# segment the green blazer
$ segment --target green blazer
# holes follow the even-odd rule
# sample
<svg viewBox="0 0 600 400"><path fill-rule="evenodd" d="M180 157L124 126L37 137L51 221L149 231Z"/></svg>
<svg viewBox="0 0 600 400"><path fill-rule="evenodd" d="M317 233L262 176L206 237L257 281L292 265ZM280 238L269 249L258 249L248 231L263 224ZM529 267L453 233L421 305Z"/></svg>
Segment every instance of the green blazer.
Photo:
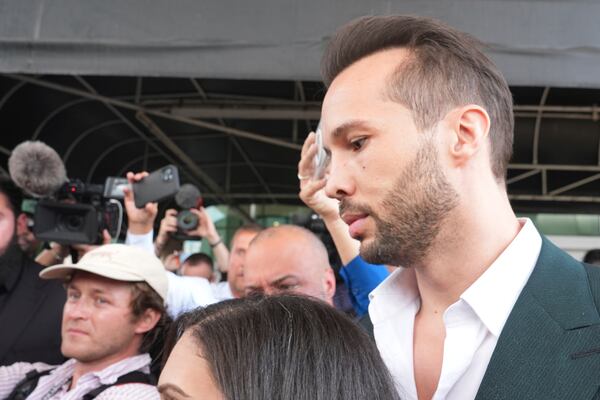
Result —
<svg viewBox="0 0 600 400"><path fill-rule="evenodd" d="M503 329L477 394L476 400L503 399L537 399L544 400L561 399L600 399L600 317L599 313L600 299L600 267L587 265L577 261L551 243L544 237L540 255L530 278L519 297Z"/></svg>

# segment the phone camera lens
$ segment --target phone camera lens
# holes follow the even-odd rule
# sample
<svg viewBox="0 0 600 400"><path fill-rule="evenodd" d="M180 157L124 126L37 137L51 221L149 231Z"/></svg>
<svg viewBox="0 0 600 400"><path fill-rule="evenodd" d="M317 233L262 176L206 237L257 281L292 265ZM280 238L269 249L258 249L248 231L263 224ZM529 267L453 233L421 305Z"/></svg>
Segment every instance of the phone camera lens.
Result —
<svg viewBox="0 0 600 400"><path fill-rule="evenodd" d="M172 180L173 178L173 170L170 168L168 168L164 170L162 175L163 177L163 181L167 182Z"/></svg>

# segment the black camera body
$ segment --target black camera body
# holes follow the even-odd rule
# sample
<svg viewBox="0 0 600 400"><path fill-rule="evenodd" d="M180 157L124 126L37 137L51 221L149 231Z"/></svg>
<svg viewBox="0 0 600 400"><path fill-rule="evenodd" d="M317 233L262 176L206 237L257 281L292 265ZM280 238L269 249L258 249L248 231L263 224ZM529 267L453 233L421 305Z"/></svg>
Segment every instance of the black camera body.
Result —
<svg viewBox="0 0 600 400"><path fill-rule="evenodd" d="M53 197L40 200L37 204L34 216L34 235L41 240L52 241L63 244L100 244L102 240L102 233L105 228L113 238L119 235L123 213L121 204L117 201L104 197L104 193L115 193L114 188L110 188L106 185L97 185L85 184L78 180L71 180L63 185ZM111 185L123 184L123 179L111 177L107 181L111 180Z"/></svg>

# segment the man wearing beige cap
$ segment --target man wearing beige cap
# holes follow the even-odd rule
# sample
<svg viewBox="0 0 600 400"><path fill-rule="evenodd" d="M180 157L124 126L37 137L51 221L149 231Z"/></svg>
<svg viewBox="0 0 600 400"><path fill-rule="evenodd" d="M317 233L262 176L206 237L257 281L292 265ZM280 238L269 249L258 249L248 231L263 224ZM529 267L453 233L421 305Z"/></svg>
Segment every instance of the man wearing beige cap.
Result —
<svg viewBox="0 0 600 400"><path fill-rule="evenodd" d="M109 244L98 248L88 253L75 265L58 265L43 270L39 275L45 279L62 279L66 282L67 298L63 311L61 352L70 360L59 366L51 366L41 363L16 363L10 366L0 368L0 399L56 400L61 399L159 399L150 370L151 358L148 352L166 324L165 302L168 285L163 266L157 258L147 252L134 247L118 244Z"/></svg>

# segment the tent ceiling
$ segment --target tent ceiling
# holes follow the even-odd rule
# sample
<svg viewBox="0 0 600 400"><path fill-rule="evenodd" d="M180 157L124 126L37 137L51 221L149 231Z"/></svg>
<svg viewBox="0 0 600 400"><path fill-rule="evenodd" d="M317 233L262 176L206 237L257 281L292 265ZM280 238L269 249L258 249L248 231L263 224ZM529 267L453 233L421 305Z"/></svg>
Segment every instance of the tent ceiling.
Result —
<svg viewBox="0 0 600 400"><path fill-rule="evenodd" d="M516 107L515 151L508 175L510 197L519 211L577 211L600 212L600 132L598 123L600 96L600 49L598 45L600 5L594 1L503 1L497 0L407 1L294 1L264 0L249 2L223 0L162 2L156 1L125 2L116 0L85 2L77 0L1 1L0 7L0 108L0 168L5 168L9 151L22 140L35 138L48 142L65 158L70 176L98 183L109 175L121 175L125 170L154 169L171 162L181 166L185 180L199 184L213 202L262 202L299 203L296 166L303 137L317 122L324 90L319 81L319 59L325 43L336 27L355 17L368 14L406 13L435 17L482 39L512 86Z"/></svg>
<svg viewBox="0 0 600 400"><path fill-rule="evenodd" d="M128 170L155 169L168 163L180 165L185 180L199 184L210 202L245 203L284 203L299 204L296 171L301 143L309 130L315 127L324 90L320 83L303 81L275 81L163 78L0 75L0 123L3 128L0 143L0 166L5 167L9 151L22 140L35 139L44 141L56 149L64 159L70 176L96 183L103 182L107 175L121 175ZM528 87L513 87L516 116L514 156L508 173L509 195L519 211L567 211L600 212L600 142L599 115L600 90Z"/></svg>

